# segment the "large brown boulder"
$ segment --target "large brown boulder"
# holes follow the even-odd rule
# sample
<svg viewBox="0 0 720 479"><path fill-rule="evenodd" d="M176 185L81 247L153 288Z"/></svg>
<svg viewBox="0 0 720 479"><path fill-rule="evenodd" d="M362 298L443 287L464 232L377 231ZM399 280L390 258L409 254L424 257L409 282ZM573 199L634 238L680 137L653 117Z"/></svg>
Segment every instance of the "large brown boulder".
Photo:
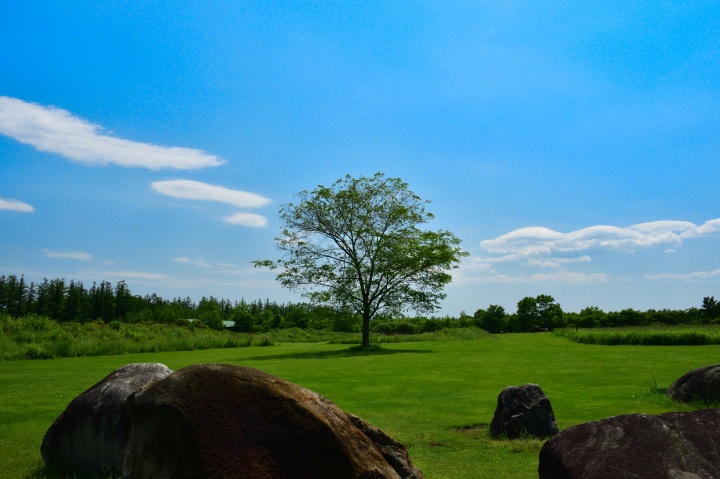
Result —
<svg viewBox="0 0 720 479"><path fill-rule="evenodd" d="M668 389L667 394L670 398L683 402L707 401L710 402L720 401L720 364L698 368L687 373L674 382Z"/></svg>
<svg viewBox="0 0 720 479"><path fill-rule="evenodd" d="M643 414L618 416L599 421L590 422L566 429L544 444L539 455L539 479L604 479L609 478L696 479L720 478L720 410L706 409L684 413L668 413L656 416Z"/></svg>
<svg viewBox="0 0 720 479"><path fill-rule="evenodd" d="M153 478L192 479L212 478L279 479L342 479L422 478L422 474L412 463L403 447L380 430L344 412L329 400L309 390L255 369L228 365L197 365L183 369L139 392L131 398L132 424L123 470L125 479Z"/></svg>
<svg viewBox="0 0 720 479"><path fill-rule="evenodd" d="M128 397L148 384L170 375L173 371L159 363L135 363L118 369L70 402L65 410L50 427L44 437L41 447L41 453L46 465L49 469L75 475L120 475L122 468L122 464L130 421L127 404Z"/></svg>
<svg viewBox="0 0 720 479"><path fill-rule="evenodd" d="M521 386L508 386L499 395L496 409L490 425L490 432L493 437L503 437L514 439L523 436L529 436L542 438L554 435L559 431L550 402L539 386L535 384L526 384Z"/></svg>

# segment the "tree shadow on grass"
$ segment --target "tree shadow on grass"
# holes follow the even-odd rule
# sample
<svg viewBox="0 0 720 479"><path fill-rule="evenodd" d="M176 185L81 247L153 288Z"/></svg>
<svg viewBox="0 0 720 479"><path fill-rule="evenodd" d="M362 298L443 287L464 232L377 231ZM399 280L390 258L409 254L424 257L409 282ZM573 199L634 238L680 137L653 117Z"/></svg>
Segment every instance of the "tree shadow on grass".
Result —
<svg viewBox="0 0 720 479"><path fill-rule="evenodd" d="M352 357L379 356L396 354L413 353L431 353L431 350L397 350L381 348L380 346L373 346L366 348L357 346L346 349L331 351L321 351L317 352L313 351L292 353L288 353L273 355L254 356L243 359L252 360L298 359L326 359Z"/></svg>

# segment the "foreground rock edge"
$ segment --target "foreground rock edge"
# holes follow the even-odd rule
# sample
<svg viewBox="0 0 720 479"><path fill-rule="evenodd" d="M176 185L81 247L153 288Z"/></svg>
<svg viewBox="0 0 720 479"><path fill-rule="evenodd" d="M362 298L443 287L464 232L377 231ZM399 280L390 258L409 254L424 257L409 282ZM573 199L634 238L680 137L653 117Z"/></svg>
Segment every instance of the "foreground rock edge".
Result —
<svg viewBox="0 0 720 479"><path fill-rule="evenodd" d="M376 428L364 427L332 402L317 393L253 368L220 364L204 364L185 368L139 392L130 399L132 424L122 475L129 479L146 477L161 478L223 478L227 477L266 478L397 478L420 479L423 475L412 463L403 447ZM377 443L365 433L369 430L376 432L383 440Z"/></svg>
<svg viewBox="0 0 720 479"><path fill-rule="evenodd" d="M667 390L667 396L674 400L687 403L696 402L715 402L720 401L720 364L715 364L698 368L688 372L676 380Z"/></svg>
<svg viewBox="0 0 720 479"><path fill-rule="evenodd" d="M50 427L44 436L41 447L41 454L48 470L63 473L95 476L120 475L130 426L128 403L129 396L146 386L173 373L167 366L157 363L132 363L117 369L72 400Z"/></svg>
<svg viewBox="0 0 720 479"><path fill-rule="evenodd" d="M544 444L540 452L538 472L540 479L598 479L612 477L620 478L687 479L711 479L720 477L720 409L703 409L689 412L671 412L658 415L632 414L611 417L606 419L584 423L564 430Z"/></svg>

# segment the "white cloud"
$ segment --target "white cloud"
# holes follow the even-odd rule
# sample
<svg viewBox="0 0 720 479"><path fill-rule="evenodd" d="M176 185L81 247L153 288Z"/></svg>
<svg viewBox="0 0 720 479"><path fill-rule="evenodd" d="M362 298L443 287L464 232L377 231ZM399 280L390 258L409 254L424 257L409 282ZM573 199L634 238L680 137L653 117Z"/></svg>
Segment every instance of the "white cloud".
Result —
<svg viewBox="0 0 720 479"><path fill-rule="evenodd" d="M168 169L178 169L187 170L221 165L224 161L218 157L200 150L180 147L167 147L117 138L105 132L104 128L74 116L67 111L53 107L47 107L0 95L0 134L7 135L22 143L28 144L41 151L58 154L67 158L89 165L103 165L112 164L128 167L139 167L153 170Z"/></svg>
<svg viewBox="0 0 720 479"><path fill-rule="evenodd" d="M528 260L527 265L530 266L543 267L558 268L562 268L564 264L572 263L587 262L591 262L591 258L586 255L580 257L574 258L562 258L540 259L532 259Z"/></svg>
<svg viewBox="0 0 720 479"><path fill-rule="evenodd" d="M236 266L232 267L225 267L214 272L220 275L227 276L253 276L257 274L260 270L253 267L241 267Z"/></svg>
<svg viewBox="0 0 720 479"><path fill-rule="evenodd" d="M46 257L64 259L73 259L77 260L88 261L92 260L92 256L90 254L82 252L57 252L49 250L43 250Z"/></svg>
<svg viewBox="0 0 720 479"><path fill-rule="evenodd" d="M707 220L703 225L698 227L694 230L686 232L682 237L702 236L711 235L715 234L720 233L720 219Z"/></svg>
<svg viewBox="0 0 720 479"><path fill-rule="evenodd" d="M582 283L591 283L608 282L609 276L603 273L587 273L567 271L559 271L550 273L530 274L498 274L495 270L488 272L492 274L476 276L468 276L461 274L453 274L453 283L464 284L491 283L567 283L575 284Z"/></svg>
<svg viewBox="0 0 720 479"><path fill-rule="evenodd" d="M492 268L491 263L493 261L486 261L486 258L482 258L471 256L461 262L457 271L461 273L466 272L475 273L482 272L486 272Z"/></svg>
<svg viewBox="0 0 720 479"><path fill-rule="evenodd" d="M241 191L190 180L170 180L153 182L151 186L158 192L176 198L221 202L240 207L260 207L268 204L271 200L258 194ZM250 213L239 212L232 215L224 217L224 221L231 224L253 227L263 227L267 225L267 220L264 216Z"/></svg>
<svg viewBox="0 0 720 479"><path fill-rule="evenodd" d="M684 221L660 221L643 223L623 228L614 226L598 225L567 233L558 232L542 227L531 227L518 229L495 239L481 241L480 247L492 254L511 255L526 257L571 254L582 252L617 251L632 251L636 249L664 245L678 245L684 239L711 235L720 232L720 219L712 219L700 226Z"/></svg>
<svg viewBox="0 0 720 479"><path fill-rule="evenodd" d="M231 224L246 226L251 227L263 227L267 225L267 219L260 215L249 213L243 213L239 212L227 217L223 218L224 221Z"/></svg>
<svg viewBox="0 0 720 479"><path fill-rule="evenodd" d="M260 207L267 204L272 200L257 194L235 190L191 180L171 180L167 181L156 181L150 185L157 191L161 193L175 198L222 202L241 207Z"/></svg>
<svg viewBox="0 0 720 479"><path fill-rule="evenodd" d="M177 257L173 259L176 262L188 264L192 264L203 268L209 268L212 266L211 265L201 260L197 260L187 257Z"/></svg>
<svg viewBox="0 0 720 479"><path fill-rule="evenodd" d="M543 227L530 227L518 229L494 239L482 241L480 245L482 252L464 261L454 276L454 280L463 283L504 283L551 282L582 283L605 282L611 279L623 281L621 277L609 276L601 271L592 271L591 263L601 269L605 263L592 260L595 254L616 252L627 253L647 248L657 247L665 254L675 253L683 242L693 238L720 236L720 219L713 219L699 225L685 221L659 221L642 223L626 227L598 225L566 233L556 231ZM686 274L671 273L643 276L647 280L666 280L699 281L720 280L720 270ZM524 270L531 267L552 269L538 274Z"/></svg>
<svg viewBox="0 0 720 479"><path fill-rule="evenodd" d="M8 199L0 198L0 210L7 210L21 212L26 212L30 213L35 211L34 207L28 204L18 200L12 199Z"/></svg>
<svg viewBox="0 0 720 479"><path fill-rule="evenodd" d="M164 274L146 272L126 271L108 271L102 274L105 276L124 279L129 278L145 280L167 280L172 279L172 277Z"/></svg>
<svg viewBox="0 0 720 479"><path fill-rule="evenodd" d="M651 275L645 275L645 279L654 280L679 280L689 282L704 281L709 280L720 279L720 268L715 270L680 274L672 273L666 273Z"/></svg>

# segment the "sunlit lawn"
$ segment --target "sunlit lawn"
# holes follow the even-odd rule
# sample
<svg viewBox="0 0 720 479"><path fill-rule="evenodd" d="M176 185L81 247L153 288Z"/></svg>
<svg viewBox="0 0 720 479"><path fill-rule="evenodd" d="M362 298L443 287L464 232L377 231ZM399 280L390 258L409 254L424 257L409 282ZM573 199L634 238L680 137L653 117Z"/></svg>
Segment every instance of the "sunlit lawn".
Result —
<svg viewBox="0 0 720 479"><path fill-rule="evenodd" d="M295 343L264 347L46 360L0 362L0 478L21 478L36 470L41 460L39 449L45 431L71 399L118 367L133 362L162 362L175 370L192 364L216 362L251 366L276 375L323 394L347 411L359 415L405 444L413 460L428 478L535 478L540 441L491 441L486 430L495 409L497 396L505 386L531 382L539 384L550 399L560 428L624 413L659 413L683 408L649 389L654 382L666 386L690 369L718 362L719 346L596 346L577 344L549 333L490 336L481 340L384 344L380 352L361 354L350 352L347 345Z"/></svg>

